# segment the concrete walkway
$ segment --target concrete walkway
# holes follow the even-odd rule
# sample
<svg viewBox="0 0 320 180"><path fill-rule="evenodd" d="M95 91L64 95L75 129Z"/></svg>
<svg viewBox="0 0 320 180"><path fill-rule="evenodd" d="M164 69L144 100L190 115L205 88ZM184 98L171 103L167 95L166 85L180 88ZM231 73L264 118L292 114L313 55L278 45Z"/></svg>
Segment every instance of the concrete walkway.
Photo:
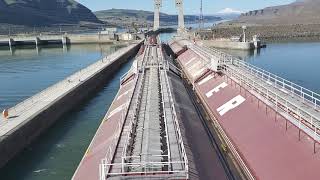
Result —
<svg viewBox="0 0 320 180"><path fill-rule="evenodd" d="M117 60L124 54L133 48L138 44L133 44L121 49L107 57L104 58L77 72L63 80L46 89L27 99L13 107L9 109L9 119L4 119L1 115L0 120L0 137L7 136L11 130L15 130L17 128L21 125L27 122L41 112L45 110L61 98L82 84L109 65L113 62Z"/></svg>

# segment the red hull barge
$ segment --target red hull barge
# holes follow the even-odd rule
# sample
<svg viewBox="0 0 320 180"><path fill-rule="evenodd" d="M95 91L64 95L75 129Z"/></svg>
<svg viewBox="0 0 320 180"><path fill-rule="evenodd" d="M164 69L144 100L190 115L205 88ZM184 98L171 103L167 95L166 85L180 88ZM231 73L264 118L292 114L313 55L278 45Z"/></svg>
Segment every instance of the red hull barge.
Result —
<svg viewBox="0 0 320 180"><path fill-rule="evenodd" d="M178 56L177 60L186 76L188 80L194 87L196 93L217 127L237 161L249 178L271 180L320 179L320 172L318 169L320 166L320 157L319 153L313 153L314 144L314 140L296 126L290 123L282 116L278 114L249 91L227 76L210 71L206 67L202 56L190 49ZM172 49L178 49L175 44Z"/></svg>

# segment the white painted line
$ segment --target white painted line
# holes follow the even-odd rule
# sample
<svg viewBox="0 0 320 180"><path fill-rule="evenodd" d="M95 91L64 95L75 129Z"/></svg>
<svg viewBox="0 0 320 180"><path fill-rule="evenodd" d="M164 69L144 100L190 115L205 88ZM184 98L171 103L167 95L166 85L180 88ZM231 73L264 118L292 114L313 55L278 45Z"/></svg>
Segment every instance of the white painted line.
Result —
<svg viewBox="0 0 320 180"><path fill-rule="evenodd" d="M222 83L208 92L207 91L206 95L209 99L213 94L214 93L216 93L220 91L220 89L222 89L228 86L229 85L225 82Z"/></svg>
<svg viewBox="0 0 320 180"><path fill-rule="evenodd" d="M125 92L118 96L117 100L118 100L129 93L131 90L129 90Z"/></svg>
<svg viewBox="0 0 320 180"><path fill-rule="evenodd" d="M215 76L212 76L211 74L209 75L205 78L201 80L198 84L199 85L201 85L207 82L213 78Z"/></svg>
<svg viewBox="0 0 320 180"><path fill-rule="evenodd" d="M235 97L223 105L218 108L217 110L221 116L222 116L229 111L237 107L242 104L245 100L245 98L240 95L239 95Z"/></svg>
<svg viewBox="0 0 320 180"><path fill-rule="evenodd" d="M190 66L186 68L188 69L186 70L190 70L189 71L200 65L201 63L202 62L198 61L196 62Z"/></svg>
<svg viewBox="0 0 320 180"><path fill-rule="evenodd" d="M125 107L128 103L129 102L125 102L125 103L117 107L117 108L110 112L109 117L108 115L108 119L112 117L114 115L118 113L123 109L125 108Z"/></svg>
<svg viewBox="0 0 320 180"><path fill-rule="evenodd" d="M195 57L194 57L186 63L185 66L189 66L187 65L189 64L197 58Z"/></svg>

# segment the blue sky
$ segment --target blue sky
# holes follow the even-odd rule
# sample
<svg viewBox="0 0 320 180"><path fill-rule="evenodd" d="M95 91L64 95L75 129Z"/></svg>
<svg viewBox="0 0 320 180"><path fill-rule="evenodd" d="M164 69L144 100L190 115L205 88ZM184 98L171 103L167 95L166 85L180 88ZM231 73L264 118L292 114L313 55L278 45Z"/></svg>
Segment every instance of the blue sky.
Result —
<svg viewBox="0 0 320 180"><path fill-rule="evenodd" d="M203 0L204 14L213 14L225 8L231 8L236 10L245 11L262 8L268 6L272 6L276 5L287 4L295 0ZM132 9L153 10L153 0L76 0L91 9L93 11L108 9L113 8ZM200 0L185 0L185 8L186 14L198 14L199 12ZM176 12L174 5L174 0L163 0L163 5L162 12L168 13L172 14Z"/></svg>

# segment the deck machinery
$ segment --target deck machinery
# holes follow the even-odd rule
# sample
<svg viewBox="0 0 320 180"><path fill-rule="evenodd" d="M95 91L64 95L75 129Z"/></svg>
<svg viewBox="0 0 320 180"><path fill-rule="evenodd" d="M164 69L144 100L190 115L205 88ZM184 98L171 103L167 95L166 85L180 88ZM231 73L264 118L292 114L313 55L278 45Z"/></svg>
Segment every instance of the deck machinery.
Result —
<svg viewBox="0 0 320 180"><path fill-rule="evenodd" d="M133 70L136 84L128 110L127 114L123 114L124 119L124 123L122 131L119 137L118 144L114 154L112 158L105 158L101 161L100 168L100 179L131 179L154 178L159 179L163 178L188 179L188 163L186 154L177 119L174 105L167 75L168 66L162 53L162 48L153 42L151 46L146 40L143 54L134 61ZM123 85L133 74L127 74L121 79Z"/></svg>

